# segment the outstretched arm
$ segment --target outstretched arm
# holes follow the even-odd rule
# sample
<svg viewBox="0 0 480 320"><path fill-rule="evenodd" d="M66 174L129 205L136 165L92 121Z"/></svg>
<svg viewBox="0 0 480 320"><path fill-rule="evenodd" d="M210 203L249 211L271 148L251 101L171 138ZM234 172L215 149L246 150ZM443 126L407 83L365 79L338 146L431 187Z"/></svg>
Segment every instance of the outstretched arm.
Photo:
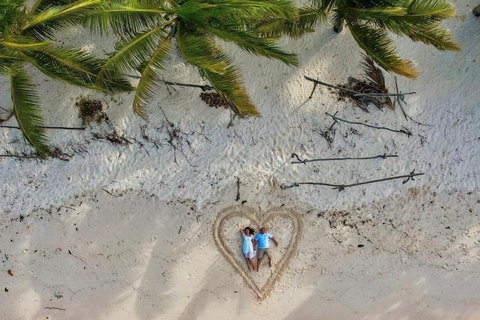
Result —
<svg viewBox="0 0 480 320"><path fill-rule="evenodd" d="M271 239L275 244L278 248L278 242L273 236Z"/></svg>

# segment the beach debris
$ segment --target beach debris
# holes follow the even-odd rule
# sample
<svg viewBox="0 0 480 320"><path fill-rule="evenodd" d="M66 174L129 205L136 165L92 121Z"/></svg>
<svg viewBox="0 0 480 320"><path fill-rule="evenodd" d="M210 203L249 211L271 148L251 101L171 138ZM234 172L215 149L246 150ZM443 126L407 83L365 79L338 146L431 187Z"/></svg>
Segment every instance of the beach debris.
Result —
<svg viewBox="0 0 480 320"><path fill-rule="evenodd" d="M240 199L240 179L241 178L237 177L237 189L236 200L234 201L239 201Z"/></svg>
<svg viewBox="0 0 480 320"><path fill-rule="evenodd" d="M102 101L90 99L86 97L80 97L74 105L79 108L79 116L81 119L83 125L87 125L93 122L99 123L102 119L102 115L103 107Z"/></svg>
<svg viewBox="0 0 480 320"><path fill-rule="evenodd" d="M200 95L201 100L202 100L208 105L211 107L218 108L220 107L225 109L229 109L229 105L219 94L215 92L211 92L207 93L203 91Z"/></svg>
<svg viewBox="0 0 480 320"><path fill-rule="evenodd" d="M10 268L7 272L9 275L13 277L14 275L11 269Z"/></svg>
<svg viewBox="0 0 480 320"><path fill-rule="evenodd" d="M328 161L350 160L364 160L375 159L379 158L384 159L396 157L398 157L398 155L388 155L386 154L367 157L353 157L333 158L326 158L312 159L308 159L302 160L296 153L292 153L290 158L295 158L299 161L292 161L291 164L305 164L305 166L307 162Z"/></svg>
<svg viewBox="0 0 480 320"><path fill-rule="evenodd" d="M306 185L329 186L334 188L332 189L338 189L339 191L343 191L347 188L361 185L374 183L391 180L398 179L406 179L402 183L404 184L411 180L414 180L414 177L417 176L423 175L426 173L415 173L415 168L410 174L379 179L349 184L335 184L319 182L295 182L289 185L282 185L281 188L283 189L287 189L301 186L302 185Z"/></svg>
<svg viewBox="0 0 480 320"><path fill-rule="evenodd" d="M364 111L369 112L368 107L371 103L381 110L386 107L394 110L395 106L390 97L400 97L403 99L405 95L415 94L415 92L403 93L398 92L394 94L388 92L383 74L380 68L376 67L372 59L365 55L361 65L364 69L365 75L365 79L357 79L349 76L347 84L334 85L306 76L304 78L314 83L314 86L308 99L312 99L314 93L319 84L320 85L336 90L340 101L349 100L353 102L354 106L358 107Z"/></svg>
<svg viewBox="0 0 480 320"><path fill-rule="evenodd" d="M412 137L412 133L408 128L402 127L403 129L398 130L385 127L375 126L360 122L351 121L340 118L336 116L338 112L338 111L333 115L327 112L325 113L326 115L331 117L334 121L334 123L338 123L338 121L339 121L351 124L361 125L376 129L391 131L392 132L405 134L410 137L411 135Z"/></svg>

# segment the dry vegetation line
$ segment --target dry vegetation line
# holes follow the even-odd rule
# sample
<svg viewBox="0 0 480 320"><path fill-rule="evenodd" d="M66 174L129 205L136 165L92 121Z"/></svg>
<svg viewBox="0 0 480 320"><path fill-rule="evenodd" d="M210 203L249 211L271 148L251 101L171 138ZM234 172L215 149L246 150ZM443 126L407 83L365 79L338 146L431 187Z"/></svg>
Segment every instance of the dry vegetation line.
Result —
<svg viewBox="0 0 480 320"><path fill-rule="evenodd" d="M300 214L292 209L288 208L273 208L264 213L264 219L259 221L259 212L252 208L244 206L233 206L227 208L220 212L213 226L214 240L220 251L225 258L232 266L243 278L246 283L257 295L260 300L264 299L268 296L276 282L281 276L283 272L287 267L297 250L298 243L302 235L303 227L303 223ZM224 231L224 226L225 222L235 217L244 217L250 219L258 228L264 225L268 225L273 218L278 217L289 219L292 221L292 236L284 254L275 266L275 270L261 289L235 258L233 253L228 247L225 242Z"/></svg>

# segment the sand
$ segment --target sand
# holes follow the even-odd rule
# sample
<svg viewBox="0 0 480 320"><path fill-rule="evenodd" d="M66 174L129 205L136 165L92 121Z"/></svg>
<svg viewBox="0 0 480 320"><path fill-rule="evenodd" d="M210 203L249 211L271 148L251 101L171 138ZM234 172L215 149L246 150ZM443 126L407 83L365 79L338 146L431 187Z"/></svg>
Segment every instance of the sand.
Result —
<svg viewBox="0 0 480 320"><path fill-rule="evenodd" d="M56 159L46 162L0 158L0 319L16 319L322 319L480 319L480 99L478 88L480 81L480 21L469 12L478 2L453 1L461 18L444 22L462 48L462 52L441 52L405 39L394 39L401 56L414 60L421 73L417 82L398 78L400 91L418 93L407 97L406 113L428 127L405 119L400 111L370 109L366 114L320 86L311 100L307 99L313 87L303 75L333 83L345 83L349 76L360 77L360 50L347 30L338 35L326 26L300 40L281 40L282 47L298 53L301 65L297 68L250 56L225 44L244 76L245 86L264 117L231 121L228 110L210 108L201 100L197 89L159 88L158 100L149 109L150 123L146 123L131 113L132 94L111 97L61 84L32 71L41 96L46 125L81 126L74 102L82 95L104 101L107 113L117 132L133 142L125 147L94 138L113 132L106 123L91 126L84 132L47 131L52 144L73 156L67 162ZM241 254L240 224L257 227L264 222L279 241L279 247L272 247L275 265L270 271L265 261L259 273L249 274ZM404 184L398 180L338 190L311 185L283 190L281 186L306 181L344 184L410 173L413 169L426 174ZM369 124L413 131L411 136L342 123L336 125L332 146L318 133L333 124L325 112L337 113L339 117ZM166 80L204 84L197 71L173 55L164 76ZM66 32L64 40L99 53L111 49L114 41L95 40L82 30ZM0 153L30 151L16 130L0 130ZM306 159L337 157L364 157L387 153L399 158L291 164L293 152ZM11 109L8 78L0 78L0 107ZM170 128L158 106L182 134L173 147L167 143ZM386 74L387 86L394 89L394 77ZM14 118L4 124L16 125Z"/></svg>

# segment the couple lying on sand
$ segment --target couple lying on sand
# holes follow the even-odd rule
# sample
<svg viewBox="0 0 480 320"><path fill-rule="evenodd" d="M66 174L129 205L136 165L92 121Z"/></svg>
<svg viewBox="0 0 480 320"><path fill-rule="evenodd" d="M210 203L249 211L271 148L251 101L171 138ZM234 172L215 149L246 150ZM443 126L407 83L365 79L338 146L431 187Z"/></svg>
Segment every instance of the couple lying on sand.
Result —
<svg viewBox="0 0 480 320"><path fill-rule="evenodd" d="M264 255L268 256L268 261L270 268L272 266L271 256L269 252L269 240L271 240L278 246L277 240L269 233L268 234L263 226L260 230L260 233L255 238L254 233L255 233L254 229L248 227L244 229L240 228L242 234L243 240L242 250L246 260L249 270L251 271L255 270L255 263L253 259L256 254L258 248L258 259L256 267L257 273L259 270L259 268Z"/></svg>

